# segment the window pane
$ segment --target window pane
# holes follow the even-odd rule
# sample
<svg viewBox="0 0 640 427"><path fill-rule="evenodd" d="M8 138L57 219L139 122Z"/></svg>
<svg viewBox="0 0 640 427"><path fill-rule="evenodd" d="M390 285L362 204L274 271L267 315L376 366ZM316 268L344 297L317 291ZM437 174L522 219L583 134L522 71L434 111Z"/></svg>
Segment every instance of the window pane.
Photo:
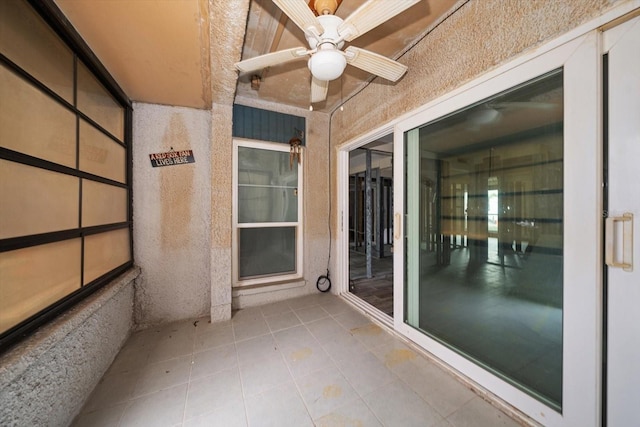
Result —
<svg viewBox="0 0 640 427"><path fill-rule="evenodd" d="M126 179L126 151L124 147L118 144L88 123L80 119L80 169L84 171L120 182L124 183Z"/></svg>
<svg viewBox="0 0 640 427"><path fill-rule="evenodd" d="M81 243L79 238L12 251L0 253L0 333L5 331L80 288L80 261Z"/></svg>
<svg viewBox="0 0 640 427"><path fill-rule="evenodd" d="M124 108L117 103L96 78L81 62L78 62L78 82L77 105L80 110L95 121L121 141L124 141Z"/></svg>
<svg viewBox="0 0 640 427"><path fill-rule="evenodd" d="M406 321L447 346L468 357L520 388L554 407L560 408L562 403L563 279L563 108L562 73L556 72L409 132L406 145L407 254Z"/></svg>
<svg viewBox="0 0 640 427"><path fill-rule="evenodd" d="M297 191L293 188L280 188L240 186L238 189L238 223L277 222L297 222Z"/></svg>
<svg viewBox="0 0 640 427"><path fill-rule="evenodd" d="M296 227L270 227L268 228L245 228L239 229L239 274L241 278L287 273L294 273L296 269Z"/></svg>
<svg viewBox="0 0 640 427"><path fill-rule="evenodd" d="M84 282L85 285L99 277L131 260L129 241L129 228L112 231L88 236L85 238L84 251L85 255Z"/></svg>
<svg viewBox="0 0 640 427"><path fill-rule="evenodd" d="M20 0L1 0L0 5L0 51L15 63L62 97L71 104L73 104L73 54L61 41L55 33L28 5L26 1Z"/></svg>
<svg viewBox="0 0 640 427"><path fill-rule="evenodd" d="M238 147L238 223L261 222L298 222L298 199L297 195L298 179L298 168L295 162L290 169L289 153L285 152L243 147Z"/></svg>
<svg viewBox="0 0 640 427"><path fill-rule="evenodd" d="M123 188L88 180L83 180L82 197L82 226L84 227L123 222L127 221L127 190Z"/></svg>
<svg viewBox="0 0 640 427"><path fill-rule="evenodd" d="M74 114L8 69L0 63L0 145L6 148L66 166L76 168L76 119Z"/></svg>
<svg viewBox="0 0 640 427"><path fill-rule="evenodd" d="M76 228L78 227L79 178L4 160L0 160L0 225L0 238L8 238Z"/></svg>

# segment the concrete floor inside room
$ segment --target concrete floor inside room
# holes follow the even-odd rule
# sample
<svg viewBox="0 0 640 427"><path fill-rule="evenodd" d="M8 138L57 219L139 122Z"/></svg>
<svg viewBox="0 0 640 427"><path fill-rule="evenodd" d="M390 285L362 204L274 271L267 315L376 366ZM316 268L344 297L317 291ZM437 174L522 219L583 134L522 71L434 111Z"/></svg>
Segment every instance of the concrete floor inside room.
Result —
<svg viewBox="0 0 640 427"><path fill-rule="evenodd" d="M210 324L206 318L188 320L136 332L129 339L89 398L73 425L78 426L353 426L436 426L440 427L469 426L515 426L519 424L400 339L384 330L339 297L328 294L313 294L307 296L235 312L231 321L221 324Z"/></svg>
<svg viewBox="0 0 640 427"><path fill-rule="evenodd" d="M354 250L352 247L349 253L349 291L361 299L387 315L393 318L393 257L389 245L386 245L386 256L382 257L372 257L372 277L367 278L366 259L366 255L363 250Z"/></svg>

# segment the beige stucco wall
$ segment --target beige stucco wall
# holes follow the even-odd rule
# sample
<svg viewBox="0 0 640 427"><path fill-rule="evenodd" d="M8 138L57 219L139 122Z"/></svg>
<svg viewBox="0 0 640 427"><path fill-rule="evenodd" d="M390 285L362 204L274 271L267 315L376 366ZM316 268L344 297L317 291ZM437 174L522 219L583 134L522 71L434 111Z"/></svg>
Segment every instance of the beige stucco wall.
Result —
<svg viewBox="0 0 640 427"><path fill-rule="evenodd" d="M210 316L214 322L230 319L232 308L240 308L289 298L317 291L315 285L317 277L326 273L329 247L328 135L330 118L327 114L273 105L250 105L256 107L307 117L304 153L304 197L303 243L304 251L303 280L283 285L269 286L247 292L232 291L232 112L232 106L214 104L211 111L135 103L133 132L134 239L135 262L143 270L136 282L136 323L141 326L200 316ZM169 151L172 147L176 150L193 150L196 163L152 168L148 154Z"/></svg>
<svg viewBox="0 0 640 427"><path fill-rule="evenodd" d="M332 141L339 145L415 109L496 67L600 15L625 0L543 0L535 1L513 0L471 0L457 4L459 9L436 27L412 49L398 60L409 67L408 73L397 84L390 84L382 79L376 79L366 88L346 103L343 112L336 111L332 119L331 129Z"/></svg>
<svg viewBox="0 0 640 427"><path fill-rule="evenodd" d="M135 262L143 270L136 282L136 303L135 307L136 323L141 326L194 317L209 315L211 287L210 265L211 169L211 116L209 111L180 107L171 107L140 103L134 103L133 142L133 172L134 248ZM195 163L160 167L152 167L148 154L171 151L171 147L175 150L193 150Z"/></svg>

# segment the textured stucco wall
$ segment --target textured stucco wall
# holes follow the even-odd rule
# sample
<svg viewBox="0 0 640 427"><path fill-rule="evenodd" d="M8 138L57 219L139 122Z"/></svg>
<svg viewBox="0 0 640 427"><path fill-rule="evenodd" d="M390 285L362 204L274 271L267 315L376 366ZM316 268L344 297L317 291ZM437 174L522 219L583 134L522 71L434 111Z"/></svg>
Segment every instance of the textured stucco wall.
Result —
<svg viewBox="0 0 640 427"><path fill-rule="evenodd" d="M69 425L117 354L133 329L133 282L139 271L138 267L130 270L52 322L43 327L28 339L19 343L0 358L0 426L64 426Z"/></svg>
<svg viewBox="0 0 640 427"><path fill-rule="evenodd" d="M397 84L391 84L379 78L346 103L344 111L335 113L331 124L332 140L339 144L345 142L417 108L523 53L600 15L620 1L610 0L543 0L535 1L513 0L470 0L458 4L459 9L438 25L423 39L398 60L409 67L408 73Z"/></svg>
<svg viewBox="0 0 640 427"><path fill-rule="evenodd" d="M232 105L214 104L211 112L212 118L211 141L212 150L211 155L211 180L213 184L210 196L211 202L211 306L211 318L213 322L228 320L231 316L232 256L231 251L232 239Z"/></svg>
<svg viewBox="0 0 640 427"><path fill-rule="evenodd" d="M329 162L330 157L329 136L329 114L312 112L308 117L307 132L307 145L305 149L304 178L305 197L304 222L305 279L307 280L307 292L317 292L315 285L318 276L326 274L327 267L333 272L333 265L328 265L329 248L335 251L336 245L334 241L330 246L330 237L336 238L335 233L332 237L329 228L329 218L331 207L335 211L336 205L331 206L329 180L331 175L335 174L335 169L331 169ZM332 253L331 262L335 264L336 257Z"/></svg>
<svg viewBox="0 0 640 427"><path fill-rule="evenodd" d="M193 317L209 315L210 287L210 253L211 179L211 154L210 143L211 127L210 112L182 107L171 107L140 103L134 103L133 130L134 253L136 263L143 270L136 282L136 323L141 326L167 322ZM171 151L171 147L175 150L193 150L195 163L152 168L148 154Z"/></svg>

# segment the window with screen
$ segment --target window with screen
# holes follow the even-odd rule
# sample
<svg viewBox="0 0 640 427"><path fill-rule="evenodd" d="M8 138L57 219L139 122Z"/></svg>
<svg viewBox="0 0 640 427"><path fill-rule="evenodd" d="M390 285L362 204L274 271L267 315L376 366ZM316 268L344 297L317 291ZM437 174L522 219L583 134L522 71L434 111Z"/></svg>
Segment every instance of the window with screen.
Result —
<svg viewBox="0 0 640 427"><path fill-rule="evenodd" d="M291 157L288 145L244 140L236 140L234 144L235 166L234 176L235 198L234 221L234 285L239 286L297 278L301 277L301 215L302 207L301 180L301 165L298 160Z"/></svg>

